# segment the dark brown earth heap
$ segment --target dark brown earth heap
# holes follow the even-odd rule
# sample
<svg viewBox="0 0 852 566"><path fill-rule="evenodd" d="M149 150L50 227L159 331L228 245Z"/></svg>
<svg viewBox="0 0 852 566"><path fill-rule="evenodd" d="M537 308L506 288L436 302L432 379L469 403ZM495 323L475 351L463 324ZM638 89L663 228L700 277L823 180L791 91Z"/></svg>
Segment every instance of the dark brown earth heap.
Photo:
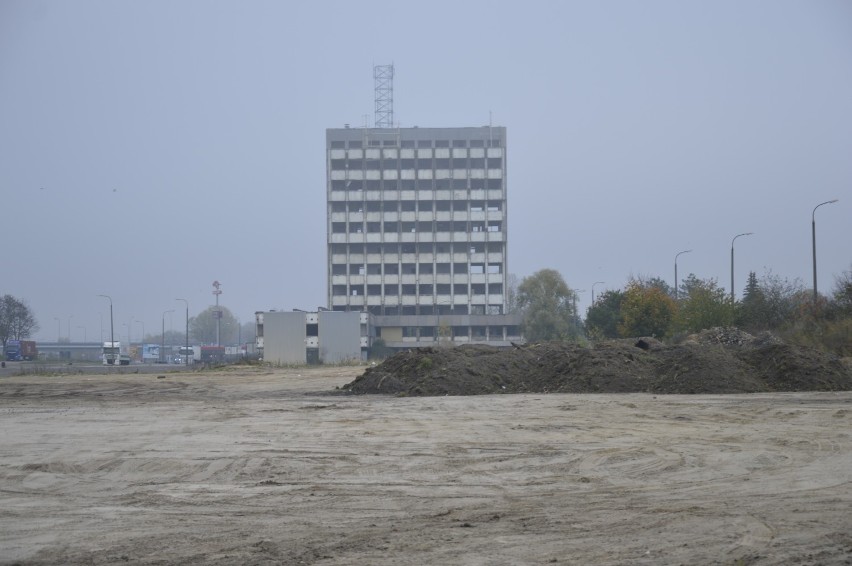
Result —
<svg viewBox="0 0 852 566"><path fill-rule="evenodd" d="M343 389L354 394L390 394L420 396L508 393L614 393L640 392L666 394L771 392L852 390L852 367L837 356L785 343L768 334L754 336L734 328L714 328L691 336L679 345L665 345L651 338L603 341L587 347L565 342L538 343L504 349L482 346L443 347L416 349L400 353L369 369Z"/></svg>

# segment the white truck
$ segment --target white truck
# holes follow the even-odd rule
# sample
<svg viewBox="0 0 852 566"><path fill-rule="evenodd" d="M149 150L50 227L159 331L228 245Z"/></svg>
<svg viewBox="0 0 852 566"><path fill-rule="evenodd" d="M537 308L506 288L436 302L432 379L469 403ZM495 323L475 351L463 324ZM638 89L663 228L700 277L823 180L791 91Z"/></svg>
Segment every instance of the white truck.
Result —
<svg viewBox="0 0 852 566"><path fill-rule="evenodd" d="M102 361L103 365L130 365L130 359L129 355L123 354L121 352L121 347L120 342L116 341L114 342L103 342L103 348Z"/></svg>

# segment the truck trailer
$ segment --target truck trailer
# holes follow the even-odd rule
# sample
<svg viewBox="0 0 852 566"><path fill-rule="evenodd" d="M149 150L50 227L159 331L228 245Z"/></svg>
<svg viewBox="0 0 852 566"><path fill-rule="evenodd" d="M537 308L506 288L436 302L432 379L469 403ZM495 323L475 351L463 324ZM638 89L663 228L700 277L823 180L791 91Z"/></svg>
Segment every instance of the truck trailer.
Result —
<svg viewBox="0 0 852 566"><path fill-rule="evenodd" d="M9 361L29 361L37 359L38 354L37 349L36 342L27 340L8 340L5 349L5 359Z"/></svg>

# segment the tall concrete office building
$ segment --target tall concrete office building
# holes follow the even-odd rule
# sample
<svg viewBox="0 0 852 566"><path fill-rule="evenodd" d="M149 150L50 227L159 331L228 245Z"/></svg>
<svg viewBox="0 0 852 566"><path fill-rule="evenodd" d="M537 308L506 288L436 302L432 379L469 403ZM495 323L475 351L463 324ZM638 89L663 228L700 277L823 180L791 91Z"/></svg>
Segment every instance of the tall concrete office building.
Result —
<svg viewBox="0 0 852 566"><path fill-rule="evenodd" d="M507 149L505 128L488 126L464 128L344 128L327 130L327 188L328 306L333 311L367 311L375 335L394 348L433 345L437 342L506 344L519 339L519 316L507 314L508 237L507 206Z"/></svg>

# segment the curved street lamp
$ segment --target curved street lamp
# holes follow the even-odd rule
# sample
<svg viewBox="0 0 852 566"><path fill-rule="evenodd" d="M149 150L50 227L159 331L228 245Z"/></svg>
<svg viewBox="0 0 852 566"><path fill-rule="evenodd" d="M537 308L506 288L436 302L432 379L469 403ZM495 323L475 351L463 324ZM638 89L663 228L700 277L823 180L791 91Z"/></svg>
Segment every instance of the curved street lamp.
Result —
<svg viewBox="0 0 852 566"><path fill-rule="evenodd" d="M689 250L685 250L677 253L675 257L674 264L674 291L675 299L677 302L678 296L678 292L679 282L678 280L677 261L678 256L683 254L693 252L690 248Z"/></svg>
<svg viewBox="0 0 852 566"><path fill-rule="evenodd" d="M813 297L815 303L818 297L817 284L817 267L816 254L815 221L815 211L821 206L838 202L839 199L834 199L821 203L814 208L812 214L812 236L813 270Z"/></svg>
<svg viewBox="0 0 852 566"><path fill-rule="evenodd" d="M110 348L110 352L114 347L114 335L113 312L113 304L112 300L110 296L104 294L100 294L99 297L107 298L110 303ZM114 364L115 360L114 357L107 361L108 364Z"/></svg>
<svg viewBox="0 0 852 566"><path fill-rule="evenodd" d="M742 236L749 236L755 233L742 233L737 235L732 239L731 250L731 295L732 309L735 301L734 280L734 243L736 239Z"/></svg>

